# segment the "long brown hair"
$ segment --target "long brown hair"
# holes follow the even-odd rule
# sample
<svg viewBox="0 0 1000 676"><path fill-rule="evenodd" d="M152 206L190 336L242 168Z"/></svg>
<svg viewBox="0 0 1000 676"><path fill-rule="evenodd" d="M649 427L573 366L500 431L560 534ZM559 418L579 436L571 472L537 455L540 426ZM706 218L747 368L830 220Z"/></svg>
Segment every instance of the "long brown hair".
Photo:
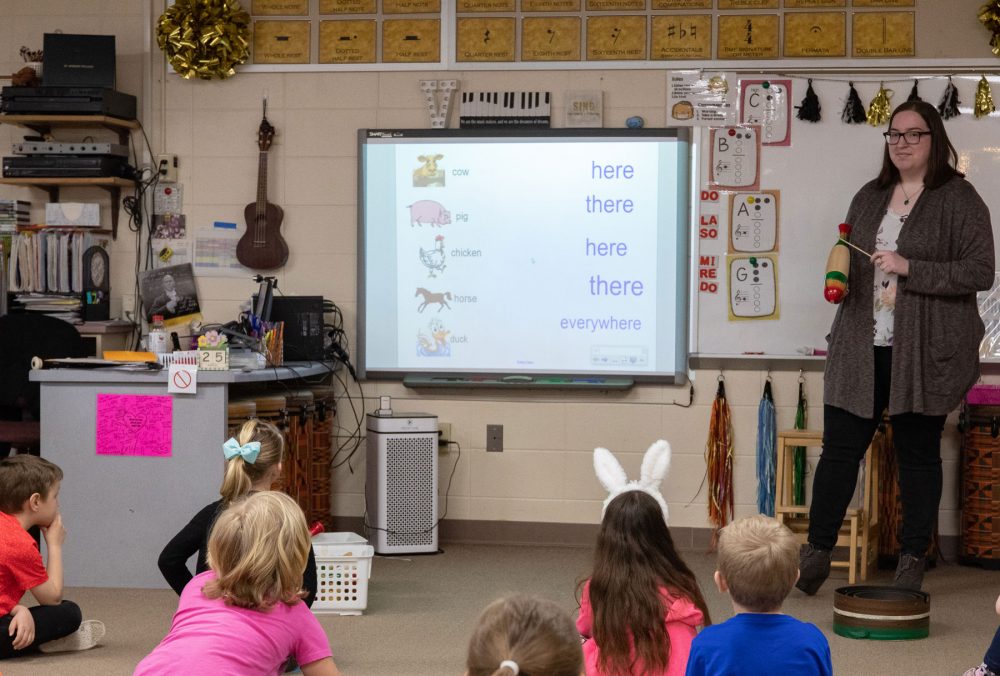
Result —
<svg viewBox="0 0 1000 676"><path fill-rule="evenodd" d="M520 594L492 602L482 613L470 639L466 663L467 676L512 676L516 672L507 665L500 666L505 660L517 663L519 676L580 676L585 669L579 635L569 613L552 601Z"/></svg>
<svg viewBox="0 0 1000 676"><path fill-rule="evenodd" d="M650 671L664 671L668 666L671 648L665 625L666 608L660 591L665 588L671 595L685 597L702 611L705 626L711 624L710 614L695 576L676 551L660 505L654 498L642 491L632 490L620 495L608 504L597 539L593 572L590 579L589 596L594 618L593 637L600 650L599 668L604 675L631 674L633 645L636 659Z"/></svg>
<svg viewBox="0 0 1000 676"><path fill-rule="evenodd" d="M953 177L965 177L956 167L958 159L957 152L948 137L940 115L934 106L924 101L908 101L899 105L893 112L889 121L890 129L896 115L901 112L910 111L917 113L922 117L931 133L930 138L931 146L926 174L923 181L926 188L932 190L944 184ZM877 179L877 186L883 189L891 187L900 180L900 173L891 160L887 142L884 148L883 164Z"/></svg>

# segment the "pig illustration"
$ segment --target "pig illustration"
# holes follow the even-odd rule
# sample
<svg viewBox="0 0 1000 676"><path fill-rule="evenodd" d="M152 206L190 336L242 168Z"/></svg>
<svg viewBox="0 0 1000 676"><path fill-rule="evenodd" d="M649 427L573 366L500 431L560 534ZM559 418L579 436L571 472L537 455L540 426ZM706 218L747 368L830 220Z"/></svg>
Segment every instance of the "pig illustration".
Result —
<svg viewBox="0 0 1000 676"><path fill-rule="evenodd" d="M451 223L451 214L440 203L430 200L419 200L408 206L410 212L411 228L415 224L423 225L427 224L439 227Z"/></svg>

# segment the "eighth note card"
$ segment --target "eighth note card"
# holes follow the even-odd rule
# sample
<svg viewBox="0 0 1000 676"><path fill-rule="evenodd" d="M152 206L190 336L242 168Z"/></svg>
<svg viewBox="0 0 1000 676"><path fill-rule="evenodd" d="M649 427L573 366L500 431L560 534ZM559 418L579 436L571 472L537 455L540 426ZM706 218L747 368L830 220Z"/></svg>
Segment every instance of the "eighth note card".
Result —
<svg viewBox="0 0 1000 676"><path fill-rule="evenodd" d="M712 187L724 189L740 189L757 190L759 186L760 127L746 125L715 128L710 129L711 146L710 157L710 182Z"/></svg>
<svg viewBox="0 0 1000 676"><path fill-rule="evenodd" d="M776 256L770 253L752 256L732 255L728 256L729 320L778 319L780 315L777 299L777 283Z"/></svg>
<svg viewBox="0 0 1000 676"><path fill-rule="evenodd" d="M791 91L791 80L740 80L740 123L745 124L759 125L762 145L790 145L790 130L789 123L791 107L790 95Z"/></svg>
<svg viewBox="0 0 1000 676"><path fill-rule="evenodd" d="M773 251L777 249L778 237L779 190L754 192L738 192L730 195L729 210L729 251L733 253L742 252L752 253Z"/></svg>

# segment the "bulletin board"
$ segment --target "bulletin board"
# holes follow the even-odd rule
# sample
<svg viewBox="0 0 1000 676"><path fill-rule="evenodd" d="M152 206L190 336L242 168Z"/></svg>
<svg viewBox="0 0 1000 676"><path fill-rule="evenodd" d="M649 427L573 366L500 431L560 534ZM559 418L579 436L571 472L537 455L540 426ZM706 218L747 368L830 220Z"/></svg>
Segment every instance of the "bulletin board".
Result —
<svg viewBox="0 0 1000 676"><path fill-rule="evenodd" d="M696 218L697 259L692 266L692 353L704 356L732 357L759 354L771 356L799 356L808 348L826 349L826 337L837 306L823 300L826 261L853 196L864 183L876 177L881 167L884 125L846 124L840 119L848 91L847 78L814 79L813 85L822 106L822 120L815 123L799 121L792 108L787 145L760 145L758 187L721 190L710 187L712 154L710 146L711 128L700 127L699 168L702 199ZM954 76L953 81L959 92L961 114L945 121L945 128L959 155L959 166L991 210L995 243L1000 238L1000 151L995 140L1000 137L1000 117L996 113L976 119L972 110L979 76ZM773 275L777 289L772 313L765 293L762 299L742 298L760 317L734 316L730 275L742 264L742 279L758 273L758 289ZM915 77L919 79L919 95L936 107L948 82L947 76L915 73L909 76L894 74L883 79L886 88L894 90L891 109L907 99ZM777 220L773 249L764 240L757 255L751 251L755 243L747 238L746 218L738 215L734 226L730 203L751 207L760 206L764 213L776 208ZM754 74L746 80L790 80L792 106L798 105L806 92L806 78ZM879 88L879 78L866 74L853 81L866 109ZM988 77L995 96L1000 95L1000 77ZM705 290L703 283L716 284L715 291ZM757 258L757 267L749 266L749 257ZM734 247L734 237L745 243ZM771 233L770 224L760 232ZM704 237L714 229L716 237Z"/></svg>

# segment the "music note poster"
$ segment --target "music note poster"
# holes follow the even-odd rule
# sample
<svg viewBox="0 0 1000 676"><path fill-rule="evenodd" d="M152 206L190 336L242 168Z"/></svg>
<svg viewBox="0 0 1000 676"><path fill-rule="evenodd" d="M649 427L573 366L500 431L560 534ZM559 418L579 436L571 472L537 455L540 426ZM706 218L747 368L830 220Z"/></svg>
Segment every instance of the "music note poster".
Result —
<svg viewBox="0 0 1000 676"><path fill-rule="evenodd" d="M646 58L646 16L591 16L587 18L587 60L640 60Z"/></svg>
<svg viewBox="0 0 1000 676"><path fill-rule="evenodd" d="M522 21L521 34L522 50L521 61L576 61L580 59L581 52L580 29L580 17L524 17Z"/></svg>
<svg viewBox="0 0 1000 676"><path fill-rule="evenodd" d="M456 26L457 30L456 57L457 61L478 62L513 62L515 55L515 19L499 17L480 18L458 18Z"/></svg>
<svg viewBox="0 0 1000 676"><path fill-rule="evenodd" d="M784 15L784 57L844 57L846 53L846 12L813 12L793 13L789 12Z"/></svg>
<svg viewBox="0 0 1000 676"><path fill-rule="evenodd" d="M355 20L326 20L320 22L319 47L319 63L374 63L376 59L376 21L372 19L359 19Z"/></svg>
<svg viewBox="0 0 1000 676"><path fill-rule="evenodd" d="M98 394L96 412L96 436L95 443L97 455L137 456L142 457L172 457L172 396Z"/></svg>

